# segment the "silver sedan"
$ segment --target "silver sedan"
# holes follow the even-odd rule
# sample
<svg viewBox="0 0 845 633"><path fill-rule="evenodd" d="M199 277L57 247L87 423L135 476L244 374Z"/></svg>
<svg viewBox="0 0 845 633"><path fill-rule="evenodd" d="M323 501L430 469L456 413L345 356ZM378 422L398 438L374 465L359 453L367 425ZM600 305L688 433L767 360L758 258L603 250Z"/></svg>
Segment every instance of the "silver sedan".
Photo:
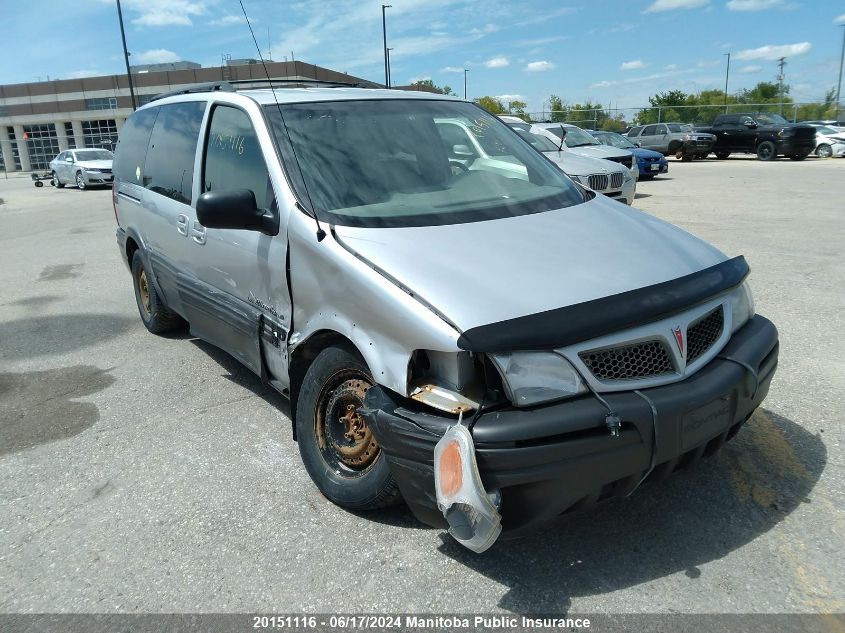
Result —
<svg viewBox="0 0 845 633"><path fill-rule="evenodd" d="M50 162L50 168L55 186L61 188L68 184L72 184L82 190L92 185L111 185L113 178L112 170L113 152L102 149L75 149L62 152Z"/></svg>

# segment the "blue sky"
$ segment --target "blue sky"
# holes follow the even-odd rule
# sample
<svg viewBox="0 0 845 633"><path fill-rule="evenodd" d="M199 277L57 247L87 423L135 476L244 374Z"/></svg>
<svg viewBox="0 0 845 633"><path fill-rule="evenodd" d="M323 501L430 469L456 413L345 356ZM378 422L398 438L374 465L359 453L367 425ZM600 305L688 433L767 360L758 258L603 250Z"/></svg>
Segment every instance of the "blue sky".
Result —
<svg viewBox="0 0 845 633"><path fill-rule="evenodd" d="M691 92L724 85L725 53L732 52L730 91L775 78L777 56L787 56L786 75L796 101L817 100L836 83L845 11L845 0L384 0L394 6L386 11L394 84L427 77L463 93L463 68L469 69L469 97L491 95L528 101L530 111L540 110L549 94L558 94L571 103L589 98L616 107L642 106L653 92L675 88ZM3 10L6 26L0 45L0 84L121 72L123 63L114 0L7 2ZM277 61L294 52L295 58L382 82L381 0L243 0L264 53L269 48ZM236 58L257 56L236 0L122 0L132 63L185 59L216 66L225 52Z"/></svg>

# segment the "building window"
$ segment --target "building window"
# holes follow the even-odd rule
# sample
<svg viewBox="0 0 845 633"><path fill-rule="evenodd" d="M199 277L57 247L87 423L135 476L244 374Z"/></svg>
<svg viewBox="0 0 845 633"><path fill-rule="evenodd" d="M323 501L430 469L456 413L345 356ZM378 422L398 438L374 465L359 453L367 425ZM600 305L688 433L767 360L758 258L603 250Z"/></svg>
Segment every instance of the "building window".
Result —
<svg viewBox="0 0 845 633"><path fill-rule="evenodd" d="M12 150L13 158L13 169L19 171L22 169L19 152L18 146L18 142L15 136L14 126L7 126L7 133L11 141Z"/></svg>
<svg viewBox="0 0 845 633"><path fill-rule="evenodd" d="M86 99L86 110L110 110L117 109L117 97L104 97L100 98L94 98Z"/></svg>
<svg viewBox="0 0 845 633"><path fill-rule="evenodd" d="M8 107L5 105L0 105L0 117L7 117L8 115Z"/></svg>
<svg viewBox="0 0 845 633"><path fill-rule="evenodd" d="M137 95L138 103L138 107L144 106L152 101L157 95L155 94L146 94L142 95Z"/></svg>
<svg viewBox="0 0 845 633"><path fill-rule="evenodd" d="M76 141L73 130L73 126L71 122L65 122L64 125L66 137L67 137L68 149L76 149Z"/></svg>
<svg viewBox="0 0 845 633"><path fill-rule="evenodd" d="M116 144L118 135L115 120L110 119L106 120L82 121L82 127L84 138L84 146L87 148L99 148L111 150L113 151Z"/></svg>
<svg viewBox="0 0 845 633"><path fill-rule="evenodd" d="M24 126L25 140L30 161L30 167L33 171L38 170L45 170L49 168L49 163L59 152L58 141L54 124L42 124L40 125Z"/></svg>

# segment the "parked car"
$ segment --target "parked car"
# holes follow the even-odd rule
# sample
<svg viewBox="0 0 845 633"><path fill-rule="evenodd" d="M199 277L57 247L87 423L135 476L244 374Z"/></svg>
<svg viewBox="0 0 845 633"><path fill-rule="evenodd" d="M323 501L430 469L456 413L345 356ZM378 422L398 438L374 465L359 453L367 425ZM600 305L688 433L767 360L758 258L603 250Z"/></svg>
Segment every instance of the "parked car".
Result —
<svg viewBox="0 0 845 633"><path fill-rule="evenodd" d="M679 123L660 123L630 128L626 135L629 139L639 147L659 152L666 156L673 155L682 160L688 161L697 158L706 158L715 143L715 136L707 133L696 132L691 124Z"/></svg>
<svg viewBox="0 0 845 633"><path fill-rule="evenodd" d="M629 205L633 203L636 192L636 179L633 172L617 162L582 156L573 152L561 150L559 141L557 144L532 125L524 122L505 122L530 144L558 166L572 179L594 191L619 200Z"/></svg>
<svg viewBox="0 0 845 633"><path fill-rule="evenodd" d="M824 158L845 156L845 131L838 131L834 128L822 125L812 125L816 130L816 146L813 152L818 156Z"/></svg>
<svg viewBox="0 0 845 633"><path fill-rule="evenodd" d="M594 131L590 130L591 135L603 144L631 151L637 161L640 180L647 179L651 179L660 174L668 172L668 162L662 153L638 147L626 137L618 133L605 131Z"/></svg>
<svg viewBox="0 0 845 633"><path fill-rule="evenodd" d="M811 125L815 127L820 126L825 126L831 128L837 132L845 132L845 121L829 120L821 121L823 120L817 120L813 121L804 121L803 123Z"/></svg>
<svg viewBox="0 0 845 633"><path fill-rule="evenodd" d="M104 149L75 149L62 152L53 159L49 164L54 184L59 188L63 188L67 184L74 184L81 190L93 185L110 185L113 179L112 166L114 156L112 152Z"/></svg>
<svg viewBox="0 0 845 633"><path fill-rule="evenodd" d="M348 509L375 510L404 498L421 522L449 529L456 540L475 551L484 551L500 536L527 532L571 509L588 507L601 498L629 495L643 480L673 471L721 448L764 400L777 365L778 335L773 323L754 313L744 258L731 257L681 229L581 187L495 117L474 104L443 95L345 87L237 91L223 82L163 96L136 110L122 127L116 152L113 194L119 252L128 264L140 318L150 332L163 333L187 322L193 334L229 352L271 387L290 398L294 437L307 472L327 499ZM496 148L496 160L521 167L504 174L498 165L474 168L450 156L436 123L457 120Z"/></svg>
<svg viewBox="0 0 845 633"><path fill-rule="evenodd" d="M534 130L546 136L560 147L561 138L565 136L562 149L590 158L600 158L617 162L636 172L637 166L632 154L628 151L602 145L582 129L574 125L557 123L534 123ZM635 178L639 174L635 173Z"/></svg>
<svg viewBox="0 0 845 633"><path fill-rule="evenodd" d="M811 125L790 123L780 115L767 113L734 113L718 115L711 127L698 128L702 131L716 135L716 143L713 150L718 158L724 159L734 152L756 154L758 159L764 161L774 160L780 155L787 156L793 160L803 160L815 149L815 129Z"/></svg>

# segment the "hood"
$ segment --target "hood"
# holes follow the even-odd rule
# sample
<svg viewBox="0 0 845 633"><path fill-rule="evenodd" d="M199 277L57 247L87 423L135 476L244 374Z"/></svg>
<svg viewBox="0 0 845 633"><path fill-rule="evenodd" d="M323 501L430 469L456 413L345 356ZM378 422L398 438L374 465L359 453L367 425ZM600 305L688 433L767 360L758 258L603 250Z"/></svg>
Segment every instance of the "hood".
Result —
<svg viewBox="0 0 845 633"><path fill-rule="evenodd" d="M629 149L636 157L646 159L665 159L665 156L659 152L651 150L639 148L635 149Z"/></svg>
<svg viewBox="0 0 845 633"><path fill-rule="evenodd" d="M77 165L88 168L111 169L113 164L113 160L81 160L74 163Z"/></svg>
<svg viewBox="0 0 845 633"><path fill-rule="evenodd" d="M572 152L573 151L554 151L544 152L542 153L557 165L567 174L571 176L586 176L592 174L611 173L619 171L628 171L623 165L611 161L583 156Z"/></svg>
<svg viewBox="0 0 845 633"><path fill-rule="evenodd" d="M425 227L391 228L334 227L337 239L347 248L386 273L444 315L462 331L479 326L559 308L675 279L714 265L727 259L718 249L672 225L601 195L587 202L555 211L481 222Z"/></svg>
<svg viewBox="0 0 845 633"><path fill-rule="evenodd" d="M572 147L568 148L569 152L582 156L601 159L626 157L632 153L628 150L625 150L605 145L593 145L589 146Z"/></svg>

